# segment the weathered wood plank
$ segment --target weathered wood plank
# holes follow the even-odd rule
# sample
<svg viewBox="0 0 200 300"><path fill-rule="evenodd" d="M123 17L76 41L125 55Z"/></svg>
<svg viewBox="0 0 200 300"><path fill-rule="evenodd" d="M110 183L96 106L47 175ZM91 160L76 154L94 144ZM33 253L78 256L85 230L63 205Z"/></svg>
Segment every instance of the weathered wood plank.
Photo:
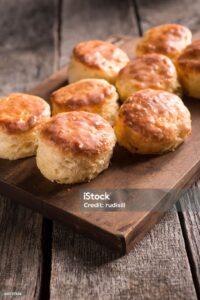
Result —
<svg viewBox="0 0 200 300"><path fill-rule="evenodd" d="M156 26L163 23L179 23L188 26L194 33L200 30L200 0L195 0L191 2L190 0L162 1L156 1L142 0L137 2L139 15L141 23L141 26L144 31L153 26ZM182 223L184 232L183 233L185 237L185 242L188 247L188 253L194 280L195 286L197 290L197 293L200 293L200 253L198 249L200 248L200 239L199 235L200 219L200 207L199 203L200 191L196 186L200 186L200 182L190 190L181 198L180 202L180 206L183 212L183 219L181 214Z"/></svg>
<svg viewBox="0 0 200 300"><path fill-rule="evenodd" d="M185 252L184 244L176 211L173 208L161 221L135 248L129 255L121 257L85 238L73 233L60 225L55 224L53 240L52 258L51 293L51 299L57 300L74 299L86 299L90 300L97 299L152 299L157 300L174 299L196 299L195 292L193 286L188 263Z"/></svg>
<svg viewBox="0 0 200 300"><path fill-rule="evenodd" d="M13 204L10 200L0 197L0 253L1 257L0 264L0 298L4 300L3 293L10 292L17 292L22 293L22 299L38 299L40 291L41 269L41 260L42 256L41 249L42 217L16 204ZM9 297L5 296L5 300Z"/></svg>
<svg viewBox="0 0 200 300"><path fill-rule="evenodd" d="M140 21L143 32L152 26L156 26L165 23L173 23L173 22L182 24L187 26L194 32L200 30L200 14L199 10L200 4L200 0L180 0L172 1L174 0L165 1L161 1L157 0L153 1L149 0L135 0L137 4Z"/></svg>
<svg viewBox="0 0 200 300"><path fill-rule="evenodd" d="M200 296L200 180L180 199L180 219L182 224L182 228L185 236L185 240L190 261L191 268L197 292Z"/></svg>
<svg viewBox="0 0 200 300"><path fill-rule="evenodd" d="M1 0L1 17L0 22L1 26L0 45L4 47L5 50L15 50L13 49L22 50L36 50L40 48L52 47L52 29L54 25L54 18L55 12L54 1L44 0L40 1L38 0L34 1L28 0L18 0L16 5L16 1L12 0L9 1L5 0Z"/></svg>
<svg viewBox="0 0 200 300"><path fill-rule="evenodd" d="M3 95L13 91L23 91L31 88L53 71L52 65L54 54L53 28L54 20L54 0L35 1L29 0L9 1L1 0L0 8L1 10L0 26L1 30L0 35L0 94ZM21 207L2 197L0 197L0 267L0 298L4 300L3 292L22 292L20 299L38 299L40 295L42 267L42 251L41 247L42 229L42 218L40 215ZM11 297L5 296L5 299L11 299Z"/></svg>
<svg viewBox="0 0 200 300"><path fill-rule="evenodd" d="M174 208L136 247L130 254L124 257L120 257L116 254L73 232L54 222L52 253L51 292L51 299L58 299L60 300L68 298L73 299L110 299L196 299L196 296L185 249L180 225L177 213ZM60 46L61 52L60 65L66 62L72 47L77 41L93 38L104 38L110 34L136 34L138 30L130 31L130 24L122 30L121 23L127 22L127 13L124 19L118 18L117 25L114 26L113 16L121 14L115 11L119 2L115 0L115 6L112 0L109 8L105 5L109 2L107 1L98 7L95 1L95 8L91 8L91 0L90 7L83 12L83 2L79 1L72 7L73 13L67 8L70 2L65 1L62 16L62 25ZM129 12L132 20L136 25L135 16L132 6ZM90 18L93 20L90 26L87 22ZM97 16L93 12L98 9ZM119 8L124 12L124 8ZM103 5L106 7L106 13Z"/></svg>
<svg viewBox="0 0 200 300"><path fill-rule="evenodd" d="M122 34L137 35L138 33L137 25L135 20L133 8L129 0L124 1L108 0L89 0L85 1L79 0L63 0L61 17L60 54L60 65L65 64L68 60L72 49L75 44L83 40L96 39L104 39L111 35L118 34L118 35Z"/></svg>
<svg viewBox="0 0 200 300"><path fill-rule="evenodd" d="M52 73L53 67L53 32L55 8L54 7L54 0L30 1L32 0L18 0L17 5L15 0L10 1L1 0L1 11L0 26L1 30L0 37L0 66L1 74L0 95L5 94L11 91L16 91L29 90L48 75Z"/></svg>

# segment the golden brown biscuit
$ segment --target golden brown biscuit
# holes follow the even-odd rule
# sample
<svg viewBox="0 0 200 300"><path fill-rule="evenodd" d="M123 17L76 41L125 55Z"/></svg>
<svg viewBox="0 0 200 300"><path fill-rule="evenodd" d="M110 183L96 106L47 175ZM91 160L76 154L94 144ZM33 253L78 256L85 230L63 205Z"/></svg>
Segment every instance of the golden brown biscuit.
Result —
<svg viewBox="0 0 200 300"><path fill-rule="evenodd" d="M0 99L0 137L1 141L0 146L0 158L8 159L12 160L20 158L34 155L36 150L37 142L37 135L39 127L50 115L50 108L47 102L40 98L35 96L19 93L13 93L6 97Z"/></svg>
<svg viewBox="0 0 200 300"><path fill-rule="evenodd" d="M117 75L122 68L128 63L129 59L125 52L108 42L97 40L89 40L91 41L82 42L75 46L70 62L69 67L68 74L68 78L70 83L77 81L81 79L92 78L97 78L104 79L110 82L110 83L114 83Z"/></svg>
<svg viewBox="0 0 200 300"><path fill-rule="evenodd" d="M174 94L158 90L146 89L137 92L128 98L121 107L115 125L115 131L118 143L126 148L132 153L151 154L160 154L167 151L172 151L185 140L185 139L191 132L191 124L190 113L179 97Z"/></svg>
<svg viewBox="0 0 200 300"><path fill-rule="evenodd" d="M61 113L54 116L43 126L39 136L39 146L38 146L36 159L37 165L43 175L50 180L60 183L76 183L90 180L97 176L101 172L108 167L116 140L114 132L110 124L99 115L82 111L77 112L71 112Z"/></svg>
<svg viewBox="0 0 200 300"><path fill-rule="evenodd" d="M164 24L150 29L145 33L143 38L139 42L136 49L136 54L139 56L149 53L158 53L163 54L167 56L173 60L176 59L183 49L191 43L192 37L191 31L186 27L179 24Z"/></svg>
<svg viewBox="0 0 200 300"><path fill-rule="evenodd" d="M61 112L74 111L86 111L96 113L100 115L104 118L110 123L113 124L118 110L118 105L117 101L118 99L118 95L114 86L110 84L106 81L102 79L84 79L68 85L56 91L51 95L51 99L53 110L54 115Z"/></svg>
<svg viewBox="0 0 200 300"><path fill-rule="evenodd" d="M198 41L195 41L185 49L179 57L177 61L177 68L180 79L185 93L195 98L199 98L200 100L200 40L196 40Z"/></svg>
<svg viewBox="0 0 200 300"><path fill-rule="evenodd" d="M117 78L116 82L116 86L120 96L120 99L124 101L131 95L135 92L139 90L149 88L169 91L181 95L181 87L178 81L176 69L171 60L167 57L163 55L155 53L147 54L141 57L136 58L127 64L120 72Z"/></svg>

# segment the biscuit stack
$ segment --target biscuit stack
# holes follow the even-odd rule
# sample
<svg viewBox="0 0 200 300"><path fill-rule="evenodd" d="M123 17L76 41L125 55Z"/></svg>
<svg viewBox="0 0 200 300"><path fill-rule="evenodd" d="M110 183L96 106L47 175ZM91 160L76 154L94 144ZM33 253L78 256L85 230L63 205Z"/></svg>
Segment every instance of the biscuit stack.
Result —
<svg viewBox="0 0 200 300"><path fill-rule="evenodd" d="M136 49L136 58L130 61L125 52L110 43L98 40L82 42L75 46L70 60L68 74L69 84L52 93L51 97L52 111L53 116L50 118L50 107L42 98L24 94L13 94L0 100L0 133L1 137L0 150L0 157L4 159L16 159L36 155L37 165L43 175L50 180L60 183L77 183L91 180L108 167L116 141L132 153L147 154L161 154L165 152L174 150L191 134L191 120L190 113L180 97L184 94L200 99L200 41L191 43L192 36L190 30L182 25L174 24L166 24L148 30L139 42Z"/></svg>

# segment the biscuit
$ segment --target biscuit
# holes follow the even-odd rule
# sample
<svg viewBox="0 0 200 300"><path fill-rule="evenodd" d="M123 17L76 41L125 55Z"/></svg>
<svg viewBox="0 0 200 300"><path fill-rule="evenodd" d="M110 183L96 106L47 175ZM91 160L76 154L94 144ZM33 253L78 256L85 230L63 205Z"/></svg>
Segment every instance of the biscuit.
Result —
<svg viewBox="0 0 200 300"><path fill-rule="evenodd" d="M129 59L126 53L112 44L108 42L97 40L89 40L91 41L82 42L75 46L69 65L68 74L68 78L70 83L83 79L90 78L97 78L104 79L111 83L115 83L117 75L122 68L128 63Z"/></svg>
<svg viewBox="0 0 200 300"><path fill-rule="evenodd" d="M191 122L190 113L180 98L176 95L168 92L156 90L146 89L137 92L128 98L121 106L115 125L115 131L118 143L133 153L148 154L161 154L165 152L175 150L186 138L191 132Z"/></svg>
<svg viewBox="0 0 200 300"><path fill-rule="evenodd" d="M191 31L186 27L179 24L164 24L159 26L152 28L145 32L144 36L139 42L136 48L136 52L137 56L140 56L149 53L158 53L163 54L167 56L173 60L177 58L185 47L191 43L192 37Z"/></svg>
<svg viewBox="0 0 200 300"><path fill-rule="evenodd" d="M82 111L74 111L72 112L61 113L52 117L42 128L39 135L39 143L36 158L37 165L43 175L51 181L68 184L89 181L97 176L101 172L107 168L111 157L116 140L114 131L108 122L99 115Z"/></svg>
<svg viewBox="0 0 200 300"><path fill-rule="evenodd" d="M198 41L195 41L185 49L184 49L182 53L179 57L177 61L177 68L181 83L183 87L184 92L188 95L192 97L200 99L200 40L196 40Z"/></svg>
<svg viewBox="0 0 200 300"><path fill-rule="evenodd" d="M47 102L40 98L36 96L26 94L18 93L13 93L4 98L0 98L0 141L1 139L0 148L0 158L6 159L13 160L34 155L36 150L37 144L37 136L40 125L50 116L50 108Z"/></svg>
<svg viewBox="0 0 200 300"><path fill-rule="evenodd" d="M163 55L155 53L147 54L136 58L127 64L120 72L117 78L116 83L117 91L119 92L120 98L123 101L127 99L130 95L139 90L148 88L160 90L164 90L175 93L179 95L181 94L181 87L178 81L176 68L172 62L169 58Z"/></svg>
<svg viewBox="0 0 200 300"><path fill-rule="evenodd" d="M106 81L102 79L84 79L68 85L56 91L51 95L51 99L53 111L53 115L63 112L72 111L86 111L99 114L104 118L110 123L113 124L118 110L118 105L117 101L118 99L118 95L114 86L110 84Z"/></svg>

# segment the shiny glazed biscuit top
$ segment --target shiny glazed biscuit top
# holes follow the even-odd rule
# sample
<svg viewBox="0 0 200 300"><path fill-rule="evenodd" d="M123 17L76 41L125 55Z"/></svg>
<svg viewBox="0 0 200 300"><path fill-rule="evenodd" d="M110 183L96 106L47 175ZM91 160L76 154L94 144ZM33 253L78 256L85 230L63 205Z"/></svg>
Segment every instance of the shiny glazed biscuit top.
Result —
<svg viewBox="0 0 200 300"><path fill-rule="evenodd" d="M98 40L90 40L92 41L82 42L77 45L76 46L73 51L74 57L82 63L92 68L94 68L110 72L110 69L115 70L118 72L129 60L129 59L125 52L118 48L112 44L111 43Z"/></svg>
<svg viewBox="0 0 200 300"><path fill-rule="evenodd" d="M200 72L200 40L196 40L190 45L186 48L184 50L178 59L178 65L184 67L184 68Z"/></svg>
<svg viewBox="0 0 200 300"><path fill-rule="evenodd" d="M115 92L115 88L104 80L98 79L84 79L64 87L56 91L52 94L51 99L57 105L71 110L75 110L81 108L81 107L97 105L104 102L106 97L110 96Z"/></svg>
<svg viewBox="0 0 200 300"><path fill-rule="evenodd" d="M133 129L136 133L140 134L144 137L152 139L156 141L162 141L162 140L174 138L174 131L178 130L177 135L179 132L190 133L191 127L190 114L188 110L185 106L180 98L174 94L158 90L146 89L137 92L128 98L128 100L120 107L119 117L121 117L125 125Z"/></svg>
<svg viewBox="0 0 200 300"><path fill-rule="evenodd" d="M44 124L41 131L41 135L44 139L57 147L63 151L70 151L76 154L94 155L107 151L109 146L113 144L113 130L109 123L99 116L99 115L82 111L75 111L73 112L60 113L50 119L48 122Z"/></svg>
<svg viewBox="0 0 200 300"><path fill-rule="evenodd" d="M165 88L170 87L171 83L175 76L176 80L176 71L175 67L172 62L169 58L165 56L160 54L153 53L151 54L147 54L141 57L135 59L129 63L120 71L118 79L128 80L134 80L134 86L139 89L144 89L148 87L155 88Z"/></svg>
<svg viewBox="0 0 200 300"><path fill-rule="evenodd" d="M148 30L145 34L143 39L139 43L137 48L138 52L149 53L156 52L165 54L170 56L173 57L177 55L177 52L179 52L187 46L191 41L191 33L189 29L181 25L175 24L166 24L164 25L158 26Z"/></svg>
<svg viewBox="0 0 200 300"><path fill-rule="evenodd" d="M25 132L31 129L37 125L41 118L47 116L48 104L42 99L36 96L19 93L14 93L4 98L0 98L0 128L4 130L8 133L18 133Z"/></svg>

